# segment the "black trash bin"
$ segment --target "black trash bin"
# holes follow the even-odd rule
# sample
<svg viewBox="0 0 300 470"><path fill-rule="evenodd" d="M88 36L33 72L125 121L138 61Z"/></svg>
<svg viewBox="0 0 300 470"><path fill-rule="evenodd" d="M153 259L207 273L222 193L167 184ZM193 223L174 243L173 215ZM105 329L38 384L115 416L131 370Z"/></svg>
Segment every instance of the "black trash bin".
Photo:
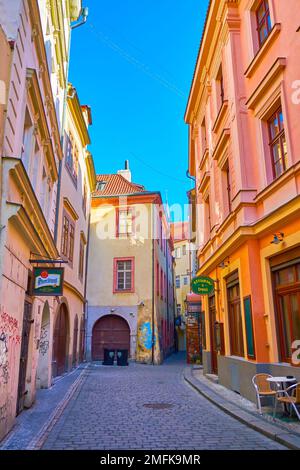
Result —
<svg viewBox="0 0 300 470"><path fill-rule="evenodd" d="M104 349L104 359L102 364L105 365L114 365L115 351L116 350L108 349Z"/></svg>
<svg viewBox="0 0 300 470"><path fill-rule="evenodd" d="M117 365L120 366L128 366L128 350L124 349L125 350L117 350Z"/></svg>

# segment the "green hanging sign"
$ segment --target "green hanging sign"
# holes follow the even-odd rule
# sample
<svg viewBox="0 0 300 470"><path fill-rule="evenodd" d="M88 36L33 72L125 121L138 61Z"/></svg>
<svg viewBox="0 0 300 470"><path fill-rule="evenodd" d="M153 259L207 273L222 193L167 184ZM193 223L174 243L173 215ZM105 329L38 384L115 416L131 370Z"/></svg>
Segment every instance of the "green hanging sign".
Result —
<svg viewBox="0 0 300 470"><path fill-rule="evenodd" d="M34 268L33 296L63 296L63 288L64 268Z"/></svg>
<svg viewBox="0 0 300 470"><path fill-rule="evenodd" d="M209 295L213 293L214 291L214 287L215 281L209 277L201 276L200 276L193 279L192 278L191 285L191 289L193 293L200 295Z"/></svg>

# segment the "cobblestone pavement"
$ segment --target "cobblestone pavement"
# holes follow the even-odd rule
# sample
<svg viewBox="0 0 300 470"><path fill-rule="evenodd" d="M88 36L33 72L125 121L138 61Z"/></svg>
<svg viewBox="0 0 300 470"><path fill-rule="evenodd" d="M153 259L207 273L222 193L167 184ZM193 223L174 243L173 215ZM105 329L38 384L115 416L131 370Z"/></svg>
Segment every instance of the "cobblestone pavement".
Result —
<svg viewBox="0 0 300 470"><path fill-rule="evenodd" d="M242 424L224 413L183 382L182 374L185 364L181 357L174 355L161 366L138 365L133 363L128 367L107 367L93 364L87 369L85 379L72 398L58 421L49 434L43 445L43 449L176 449L248 449L284 449L284 447ZM165 404L165 409L152 409L152 404Z"/></svg>

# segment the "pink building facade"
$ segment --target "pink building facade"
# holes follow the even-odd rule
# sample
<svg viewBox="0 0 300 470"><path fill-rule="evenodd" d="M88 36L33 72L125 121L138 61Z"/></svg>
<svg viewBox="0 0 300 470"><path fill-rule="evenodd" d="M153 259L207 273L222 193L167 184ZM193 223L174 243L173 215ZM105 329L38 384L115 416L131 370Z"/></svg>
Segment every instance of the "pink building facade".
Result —
<svg viewBox="0 0 300 470"><path fill-rule="evenodd" d="M34 402L37 388L48 387L52 381L52 357L53 327L61 303L58 297L33 297L32 290L33 259L57 260L60 255L55 239L57 208L57 194L59 175L59 162L64 158L61 141L67 82L68 46L71 30L71 22L78 18L81 8L81 1L58 2L10 0L0 0L0 31L1 57L0 88L6 92L0 106L1 191L0 288L0 439L11 429L16 415ZM63 58L59 55L63 50Z"/></svg>
<svg viewBox="0 0 300 470"><path fill-rule="evenodd" d="M195 199L197 214L196 242L198 247L199 275L208 275L216 281L215 295L202 299L206 317L206 348L204 352L204 370L219 375L220 382L254 400L251 376L262 370L282 375L291 374L300 377L297 367L296 341L300 339L300 227L299 222L300 200L300 119L300 64L298 58L300 36L299 1L291 0L288 5L280 0L264 0L217 1L211 0L208 12L185 117L190 130L189 171L196 178Z"/></svg>

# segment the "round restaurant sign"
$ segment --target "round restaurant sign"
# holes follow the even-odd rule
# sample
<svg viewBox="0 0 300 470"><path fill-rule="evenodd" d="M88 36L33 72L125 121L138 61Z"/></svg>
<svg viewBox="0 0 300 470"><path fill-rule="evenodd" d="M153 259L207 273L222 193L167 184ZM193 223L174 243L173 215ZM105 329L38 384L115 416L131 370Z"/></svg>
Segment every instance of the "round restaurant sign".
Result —
<svg viewBox="0 0 300 470"><path fill-rule="evenodd" d="M214 292L214 280L208 277L202 276L201 276L194 278L191 282L191 289L193 293L200 295L208 295Z"/></svg>

